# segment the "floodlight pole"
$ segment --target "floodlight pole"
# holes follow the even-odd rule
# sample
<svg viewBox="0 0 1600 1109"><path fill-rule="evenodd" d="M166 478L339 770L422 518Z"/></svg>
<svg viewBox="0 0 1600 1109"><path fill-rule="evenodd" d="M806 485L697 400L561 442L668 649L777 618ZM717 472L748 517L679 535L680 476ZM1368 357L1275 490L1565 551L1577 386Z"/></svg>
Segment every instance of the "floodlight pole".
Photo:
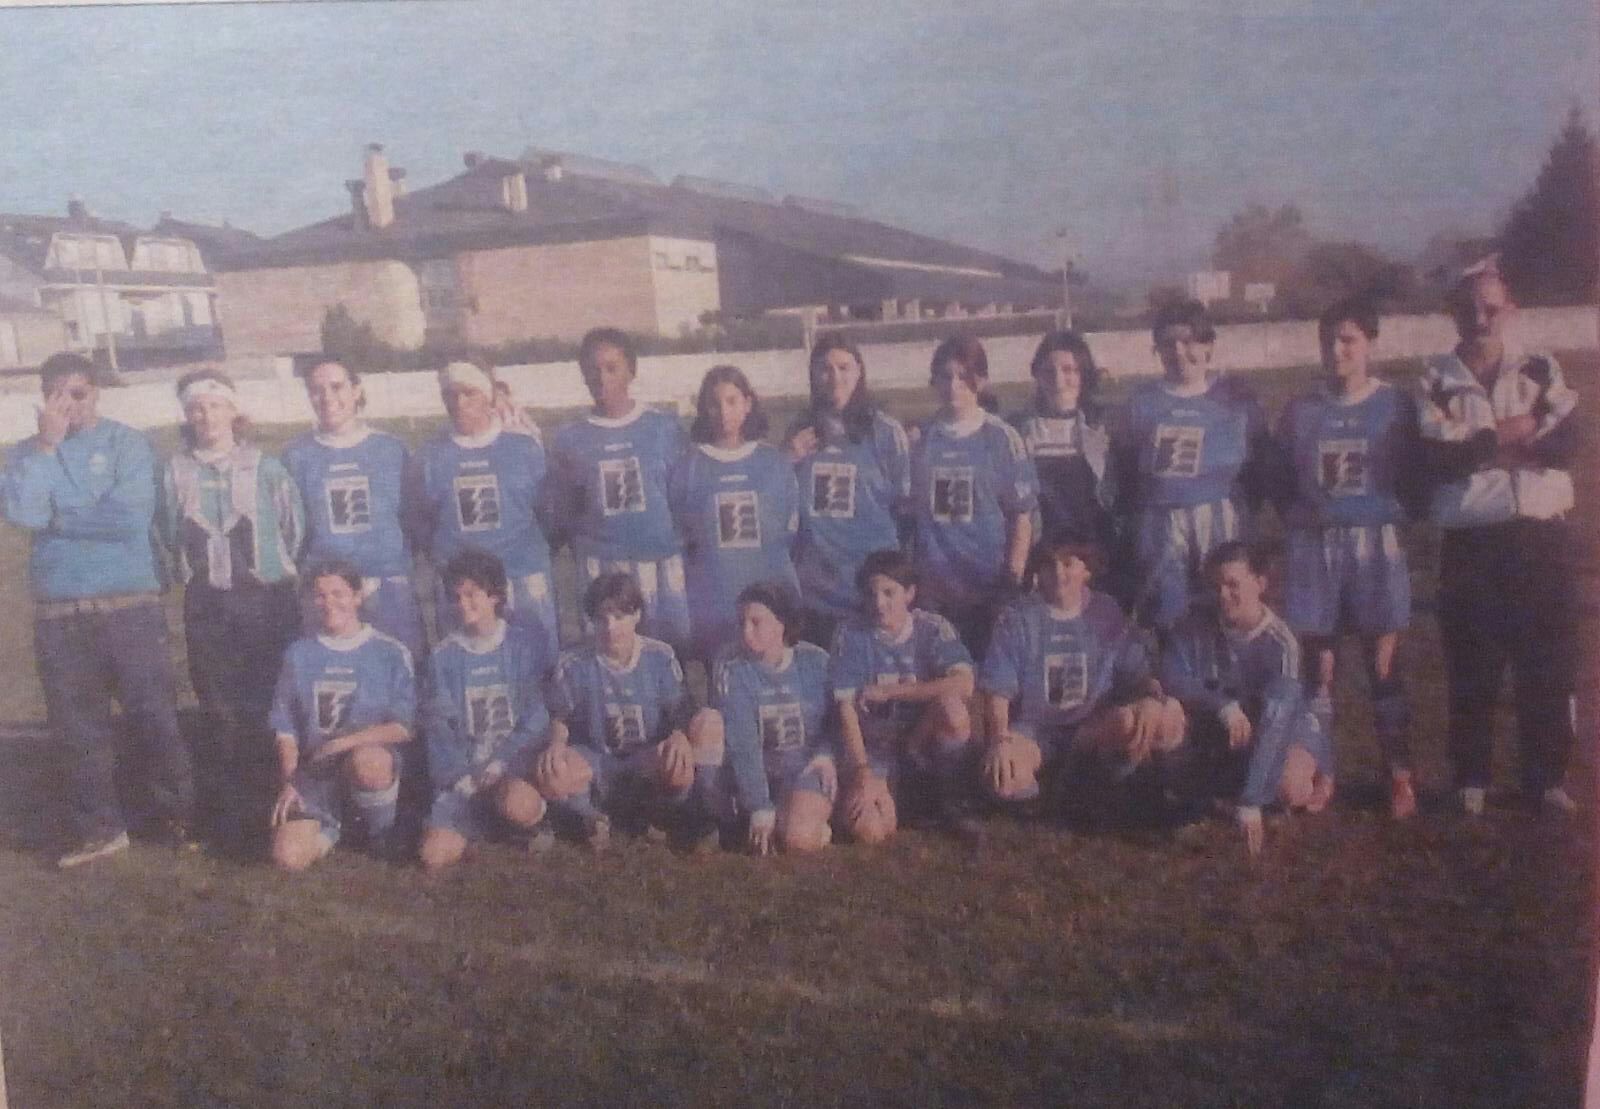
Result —
<svg viewBox="0 0 1600 1109"><path fill-rule="evenodd" d="M1062 254L1062 307L1058 317L1061 329L1071 329L1073 325L1070 280L1072 266L1070 244L1067 237L1067 229L1064 227L1057 230L1056 235L1061 242Z"/></svg>

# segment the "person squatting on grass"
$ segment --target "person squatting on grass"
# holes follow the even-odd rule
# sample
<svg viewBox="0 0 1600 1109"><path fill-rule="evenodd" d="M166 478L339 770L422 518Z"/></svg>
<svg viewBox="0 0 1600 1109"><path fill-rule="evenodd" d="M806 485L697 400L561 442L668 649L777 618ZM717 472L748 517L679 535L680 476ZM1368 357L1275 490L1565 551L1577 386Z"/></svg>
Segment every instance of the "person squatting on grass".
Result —
<svg viewBox="0 0 1600 1109"><path fill-rule="evenodd" d="M901 547L910 494L910 444L903 425L880 407L868 390L865 365L857 347L839 335L820 336L809 357L809 405L789 431L787 442L798 480L800 496L799 530L794 542L793 558L801 588L805 638L819 645L831 643L836 622L857 612L856 577L865 558L873 551Z"/></svg>
<svg viewBox="0 0 1600 1109"><path fill-rule="evenodd" d="M1164 635L1204 590L1201 569L1205 557L1217 544L1249 535L1248 514L1261 504L1269 485L1274 453L1262 408L1247 386L1213 372L1212 361L1216 332L1204 307L1194 300L1163 306L1154 322L1152 338L1165 375L1161 381L1138 386L1112 426L1111 437L1119 501L1118 510L1131 541L1134 580L1128 604L1134 618L1153 626Z"/></svg>
<svg viewBox="0 0 1600 1109"><path fill-rule="evenodd" d="M640 630L680 651L688 646L690 630L682 541L673 520L667 496L668 473L687 445L677 417L642 405L630 395L637 372L637 355L630 337L616 329L602 328L589 331L581 341L577 360L595 404L593 412L558 429L552 437L548 488L552 506L545 518L569 537L577 566L580 595L603 573L620 570L635 575L646 606Z"/></svg>
<svg viewBox="0 0 1600 1109"><path fill-rule="evenodd" d="M504 566L494 554L464 546L444 566L441 589L453 601L455 629L430 653L428 687L420 716L434 795L418 853L423 866L432 872L460 861L471 842L485 839L499 826L524 837L540 823L547 805L531 781L536 760L549 741L553 725L543 695L555 661L550 637L540 622L512 623L505 618L510 588Z"/></svg>
<svg viewBox="0 0 1600 1109"><path fill-rule="evenodd" d="M831 678L839 719L842 788L837 810L845 833L856 842L879 843L894 832L909 790L930 790L938 824L966 839L976 835L976 827L963 808L973 767L973 732L967 703L974 690L972 658L948 619L914 606L919 581L912 560L899 550L889 549L870 553L856 574L859 614L839 624L831 653Z"/></svg>
<svg viewBox="0 0 1600 1109"><path fill-rule="evenodd" d="M1430 514L1440 529L1439 616L1448 687L1450 755L1462 809L1471 816L1482 815L1491 774L1494 709L1508 661L1512 670L1523 790L1533 803L1563 814L1576 808L1563 784L1574 739L1578 609L1574 584L1575 556L1570 518L1575 491L1569 470L1580 444L1577 397L1553 357L1516 350L1504 332L1515 305L1493 256L1467 271L1451 293L1450 304L1460 341L1452 352L1429 360L1419 384L1420 430L1431 490Z"/></svg>
<svg viewBox="0 0 1600 1109"><path fill-rule="evenodd" d="M537 761L534 782L555 811L579 820L589 846L602 851L609 843L612 818L669 824L670 829L692 841L702 838L711 826L712 803L708 798L724 755L722 719L714 709L696 709L671 646L639 633L646 603L635 576L622 570L596 576L585 589L584 611L592 629L592 641L561 654L550 690L551 739Z"/></svg>
<svg viewBox="0 0 1600 1109"><path fill-rule="evenodd" d="M1143 774L1177 795L1187 792L1184 712L1178 701L1166 696L1152 674L1153 664L1140 631L1128 623L1115 599L1088 586L1103 566L1103 555L1094 540L1067 535L1041 545L1029 560L1033 589L1002 610L978 679L985 707L987 744L982 763L982 781L989 794L1002 805L1029 802L1041 796L1041 777L1056 799L1088 771L1103 771L1119 781Z"/></svg>
<svg viewBox="0 0 1600 1109"><path fill-rule="evenodd" d="M537 624L547 643L557 644L559 631L551 579L551 556L544 525L538 515L545 507L546 456L536 429L520 430L503 424L494 400L496 383L488 363L457 361L440 370L437 382L450 425L422 445L412 457L417 473L409 486L422 501L415 514L419 543L437 571L468 546L496 555L507 575L506 618L513 624ZM436 595L436 629L441 633L459 626L456 602L440 585Z"/></svg>
<svg viewBox="0 0 1600 1109"><path fill-rule="evenodd" d="M796 639L800 620L797 600L780 586L760 582L745 588L737 598L741 639L720 655L713 669L713 698L726 730L726 763L718 796L724 821L744 820L748 848L762 856L780 846L789 851L817 851L831 842L830 816L839 791L834 753L834 709L828 674L829 656L822 648Z"/></svg>
<svg viewBox="0 0 1600 1109"><path fill-rule="evenodd" d="M915 527L915 558L927 605L951 621L976 659L984 654L996 609L1014 592L1023 577L1032 538L1032 516L1038 505L1038 484L1034 468L1017 431L994 414L987 359L980 341L969 335L956 335L938 344L931 362L931 382L942 403L937 413L922 426L912 451L912 498Z"/></svg>
<svg viewBox="0 0 1600 1109"><path fill-rule="evenodd" d="M40 370L43 403L38 412L37 434L11 450L0 478L0 508L8 521L30 533L30 582L34 603L34 643L50 729L61 748L68 778L76 845L57 861L64 869L128 848L128 821L118 796L117 763L143 786L149 816L159 837L187 845L193 805L192 756L178 729L174 676L152 532L157 497L154 455L146 438L128 426L97 416L98 390L94 366L81 355L63 352L46 359ZM112 713L112 697L121 703L140 742L131 744L118 736Z"/></svg>
<svg viewBox="0 0 1600 1109"><path fill-rule="evenodd" d="M316 615L317 631L293 642L285 654L268 720L276 738L280 788L270 816L272 861L283 870L302 871L323 857L338 843L349 816L357 816L371 850L390 851L403 769L411 749L416 702L412 655L401 642L360 621L362 576L351 563L332 560L311 565L301 582Z"/></svg>
<svg viewBox="0 0 1600 1109"><path fill-rule="evenodd" d="M1333 688L1337 639L1346 630L1358 634L1363 648L1377 739L1390 782L1389 809L1395 820L1414 816L1417 806L1409 741L1410 716L1398 650L1401 634L1409 625L1411 605L1409 568L1399 532L1409 510L1417 508L1417 413L1409 394L1369 374L1369 356L1378 332L1377 310L1366 301L1340 300L1322 314L1318 326L1324 377L1323 385L1291 400L1282 413L1277 432L1280 454L1289 461L1275 498L1288 531L1284 619L1302 638L1308 661L1306 676L1312 707L1328 736L1333 735Z"/></svg>
<svg viewBox="0 0 1600 1109"><path fill-rule="evenodd" d="M1302 682L1299 641L1285 623L1262 602L1267 586L1265 554L1239 541L1221 543L1207 557L1203 571L1214 588L1215 605L1197 603L1174 628L1162 657L1161 682L1183 704L1197 755L1205 762L1211 790L1235 800L1235 815L1251 856L1260 854L1264 840L1262 809L1276 799L1289 808L1320 812L1332 801L1334 781L1331 741L1309 704Z"/></svg>
<svg viewBox="0 0 1600 1109"><path fill-rule="evenodd" d="M676 526L686 546L685 567L694 657L708 664L737 634L736 598L741 589L757 581L777 582L796 592L799 587L789 549L798 527L798 490L794 470L782 451L763 441L769 427L759 401L743 372L732 365L719 365L707 372L698 393L690 446L671 470L667 494Z"/></svg>
<svg viewBox="0 0 1600 1109"><path fill-rule="evenodd" d="M295 568L305 533L301 496L282 464L242 438L249 425L239 410L234 382L217 368L203 368L180 377L176 390L186 418L180 429L184 449L170 458L164 469L157 525L184 589L183 614L189 670L202 717L196 753L202 813L212 832L229 841L261 827L269 804L266 721L283 652L299 633L300 615Z"/></svg>

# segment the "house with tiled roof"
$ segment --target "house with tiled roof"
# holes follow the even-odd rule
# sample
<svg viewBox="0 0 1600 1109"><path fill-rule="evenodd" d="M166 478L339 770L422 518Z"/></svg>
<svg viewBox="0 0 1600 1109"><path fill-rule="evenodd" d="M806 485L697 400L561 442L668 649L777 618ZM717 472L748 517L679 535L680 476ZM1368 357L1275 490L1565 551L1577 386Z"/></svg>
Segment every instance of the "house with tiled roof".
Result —
<svg viewBox="0 0 1600 1109"><path fill-rule="evenodd" d="M831 318L899 319L941 314L996 313L1051 305L1059 300L1059 284L1035 267L877 222L840 205L792 196L779 198L747 186L683 176L664 184L647 168L530 147L515 159L467 153L463 172L439 184L408 192L404 171L389 165L381 146L367 149L362 178L348 182L350 207L338 215L246 247L217 266L222 317L231 352L286 354L316 350L325 311L339 303L386 342L409 349L433 341L488 346L532 338L573 338L604 323L644 334L677 335L697 328L710 315L749 317L774 312L815 312Z"/></svg>

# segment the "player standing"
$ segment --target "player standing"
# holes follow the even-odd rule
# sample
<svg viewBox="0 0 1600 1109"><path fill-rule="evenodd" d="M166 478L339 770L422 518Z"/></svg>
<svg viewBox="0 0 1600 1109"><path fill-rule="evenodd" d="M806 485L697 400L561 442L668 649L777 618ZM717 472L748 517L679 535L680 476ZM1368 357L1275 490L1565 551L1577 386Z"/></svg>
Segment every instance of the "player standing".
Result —
<svg viewBox="0 0 1600 1109"><path fill-rule="evenodd" d="M694 656L709 664L721 647L737 635L736 597L746 585L766 580L799 591L789 547L798 527L798 491L793 467L780 451L764 441L768 421L744 373L727 364L708 370L697 396L697 414L689 435L694 445L681 456L671 474L668 493L675 520L686 545L686 577Z"/></svg>
<svg viewBox="0 0 1600 1109"><path fill-rule="evenodd" d="M1370 374L1369 357L1378 329L1377 311L1363 300L1344 300L1327 309L1318 321L1324 373L1324 385L1289 402L1279 422L1280 452L1292 462L1281 514L1287 526L1286 622L1302 637L1310 663L1307 675L1314 710L1328 735L1333 736L1333 688L1337 635L1346 630L1358 633L1363 648L1378 740L1390 781L1390 813L1397 820L1415 815L1417 805L1409 743L1409 712L1398 653L1401 633L1410 623L1410 575L1400 533L1417 468L1416 408L1407 394Z"/></svg>

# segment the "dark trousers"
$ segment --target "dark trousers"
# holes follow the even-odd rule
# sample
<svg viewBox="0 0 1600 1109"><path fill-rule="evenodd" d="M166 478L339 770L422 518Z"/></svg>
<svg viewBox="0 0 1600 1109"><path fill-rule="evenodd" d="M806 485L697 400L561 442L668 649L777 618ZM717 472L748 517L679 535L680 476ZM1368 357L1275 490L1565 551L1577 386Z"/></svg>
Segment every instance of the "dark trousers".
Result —
<svg viewBox="0 0 1600 1109"><path fill-rule="evenodd" d="M264 824L270 799L264 797L274 753L266 722L284 651L297 635L300 623L296 583L291 580L268 585L245 579L222 591L196 579L187 586L184 598L184 619L190 675L202 715L195 745L201 807L209 819L229 818L245 828Z"/></svg>
<svg viewBox="0 0 1600 1109"><path fill-rule="evenodd" d="M1562 783L1574 740L1573 700L1577 661L1577 621L1572 538L1566 521L1518 519L1503 524L1443 530L1441 545L1439 620L1448 679L1450 752L1457 786L1487 788L1491 775L1493 713L1508 662L1512 672L1523 788L1536 793Z"/></svg>
<svg viewBox="0 0 1600 1109"><path fill-rule="evenodd" d="M132 802L149 804L151 816L188 821L193 801L191 757L178 729L169 633L159 600L152 595L148 601L109 611L36 618L35 629L37 658L51 729L62 747L67 768L74 830L83 839L114 835L128 827L118 793L118 753ZM112 699L119 701L132 728L120 740L113 721Z"/></svg>

